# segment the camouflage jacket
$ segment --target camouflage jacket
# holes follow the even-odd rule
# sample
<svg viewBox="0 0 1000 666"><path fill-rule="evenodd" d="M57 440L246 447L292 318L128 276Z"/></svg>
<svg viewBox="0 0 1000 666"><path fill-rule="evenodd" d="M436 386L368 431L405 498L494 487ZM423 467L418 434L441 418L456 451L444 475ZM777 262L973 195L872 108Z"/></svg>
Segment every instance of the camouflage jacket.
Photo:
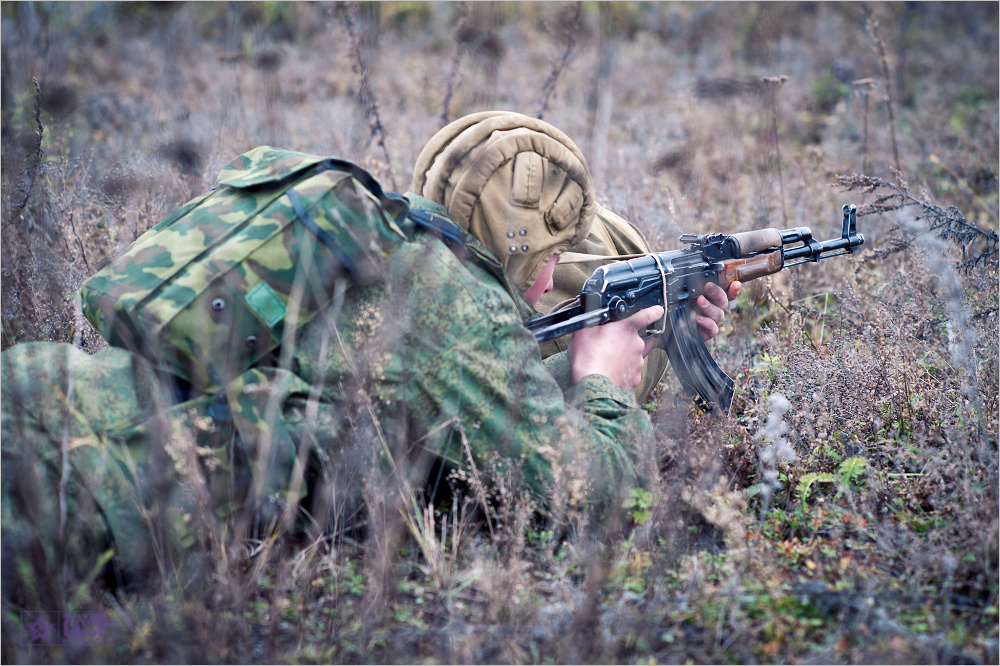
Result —
<svg viewBox="0 0 1000 666"><path fill-rule="evenodd" d="M384 282L365 288L350 288L329 312L309 323L276 368L258 368L245 374L228 388L234 419L250 450L259 456L262 444L278 442L279 460L271 458L266 466L274 477L261 486L271 493L283 487L293 470L293 453L308 446L321 466L359 457L384 469L396 469L404 462L412 485L419 488L436 462L443 461L445 470L496 477L499 469L517 469L534 495L544 503L564 500L571 504L640 482L639 445L651 428L648 415L637 407L634 395L601 376L590 376L575 385L561 387L554 376L567 376L565 353L542 362L537 343L522 322L537 314L490 261L491 254L470 236L458 253L430 233L420 232L393 253ZM258 465L254 477L259 479L264 470Z"/></svg>
<svg viewBox="0 0 1000 666"><path fill-rule="evenodd" d="M484 249L456 253L430 232L419 232L393 252L385 279L362 288L340 285L331 307L302 328L294 341L286 340L272 366L247 370L222 391L174 405L148 362L122 349L108 348L92 357L65 343L24 343L2 353L3 528L5 544L30 543L36 531L47 533L42 542L53 547L61 530L75 529L78 552L104 552L109 531L125 569L143 571L152 566L150 544L176 541L185 547L197 538L188 525L207 506L220 518L241 507L291 506L304 497L311 514L325 526L338 519L336 503L387 479L404 480L409 488L439 486L450 472L460 479L479 479L502 494L518 476L541 503L565 508L612 495L642 480L639 447L652 425L631 394L596 374L561 389L549 368L566 364L564 354L542 362L537 344L522 323L535 312L497 273ZM152 515L166 521L158 536L144 536ZM64 461L71 463L72 473L64 476Z"/></svg>

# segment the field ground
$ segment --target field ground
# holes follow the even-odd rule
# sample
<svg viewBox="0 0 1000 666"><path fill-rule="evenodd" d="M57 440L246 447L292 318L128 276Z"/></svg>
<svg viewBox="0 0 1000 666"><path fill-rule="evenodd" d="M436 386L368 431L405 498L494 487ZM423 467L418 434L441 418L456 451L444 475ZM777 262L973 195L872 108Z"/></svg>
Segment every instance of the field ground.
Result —
<svg viewBox="0 0 1000 666"><path fill-rule="evenodd" d="M422 144L448 119L483 109L509 109L543 117L576 139L589 160L601 201L642 228L656 248L673 249L681 233L808 225L822 239L839 235L841 204L857 203L866 247L856 255L799 267L748 286L711 351L737 381L737 402L729 418L697 408L668 377L646 407L655 417L657 482L626 500L626 523L557 531L514 500L500 508L504 524L491 533L477 517L411 512L401 545L378 575L371 543L335 537L261 544L217 567L204 587L111 594L83 585L64 609L111 611L116 646L91 651L18 647L19 607L3 596L4 661L500 663L998 663L998 169L1000 77L997 3L391 3L345 7L302 3L3 3L2 7L2 343L72 339L91 352L104 343L73 311L80 282L174 208L210 186L221 166L246 149L264 144L354 159L403 192Z"/></svg>

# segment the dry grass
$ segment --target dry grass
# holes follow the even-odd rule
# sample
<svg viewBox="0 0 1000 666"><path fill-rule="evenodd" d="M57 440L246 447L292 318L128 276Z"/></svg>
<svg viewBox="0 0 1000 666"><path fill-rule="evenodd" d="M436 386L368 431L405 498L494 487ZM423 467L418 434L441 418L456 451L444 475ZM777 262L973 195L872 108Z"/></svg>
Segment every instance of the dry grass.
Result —
<svg viewBox="0 0 1000 666"><path fill-rule="evenodd" d="M228 544L206 537L196 587L168 580L142 592L108 592L94 585L61 598L67 608L111 611L118 645L103 652L33 651L17 647L18 607L4 591L3 622L5 661L272 662L655 662L996 663L998 650L998 284L996 240L998 139L998 16L989 3L875 3L865 11L851 3L585 4L577 25L574 5L394 3L348 7L351 24L322 7L295 3L115 5L3 4L2 343L77 339L90 352L103 346L98 335L74 316L73 297L81 282L172 209L208 187L223 164L247 148L265 143L353 159L405 189L419 148L448 119L488 107L537 112L578 140L590 161L602 201L637 224L658 248L673 249L680 233L807 225L823 238L839 235L840 205L852 201L869 212L858 223L868 242L860 254L796 268L748 288L712 350L738 382L732 418L701 412L668 379L654 400L656 478L650 492L631 496L620 520L596 526L573 514L546 522L521 493L513 470L480 470L483 479L506 479L503 491L476 478L461 480L468 499L437 507L403 487L388 492L378 478L329 477L367 501L369 521L358 525L349 500L331 513L342 521Z"/></svg>

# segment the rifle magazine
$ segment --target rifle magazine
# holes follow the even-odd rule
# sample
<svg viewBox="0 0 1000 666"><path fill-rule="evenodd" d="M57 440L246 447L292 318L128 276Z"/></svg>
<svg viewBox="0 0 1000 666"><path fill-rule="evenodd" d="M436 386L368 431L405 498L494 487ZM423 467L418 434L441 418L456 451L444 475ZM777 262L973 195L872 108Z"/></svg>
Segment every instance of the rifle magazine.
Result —
<svg viewBox="0 0 1000 666"><path fill-rule="evenodd" d="M716 405L728 414L732 404L734 395L734 382L720 367L710 353L701 335L687 301L669 308L670 327L666 334L666 348L674 373L688 392L699 396L708 403Z"/></svg>

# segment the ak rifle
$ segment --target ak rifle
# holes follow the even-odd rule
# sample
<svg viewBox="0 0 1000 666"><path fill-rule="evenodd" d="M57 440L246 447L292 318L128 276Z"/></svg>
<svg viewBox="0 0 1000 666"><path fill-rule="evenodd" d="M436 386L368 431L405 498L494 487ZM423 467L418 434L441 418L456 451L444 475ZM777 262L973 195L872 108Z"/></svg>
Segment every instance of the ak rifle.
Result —
<svg viewBox="0 0 1000 666"><path fill-rule="evenodd" d="M772 228L731 234L714 233L698 235L684 234L678 239L688 248L639 256L599 267L585 283L575 303L564 309L531 320L527 325L538 342L554 339L581 329L624 319L641 310L656 305L665 306L664 320L645 335L662 335L672 368L685 388L728 412L733 400L733 381L717 364L703 341L692 310L693 303L710 281L727 290L734 281L745 282L776 273L788 267L850 253L865 242L856 229L856 205L843 205L842 237L824 241L815 240L809 227L798 227L782 230Z"/></svg>

